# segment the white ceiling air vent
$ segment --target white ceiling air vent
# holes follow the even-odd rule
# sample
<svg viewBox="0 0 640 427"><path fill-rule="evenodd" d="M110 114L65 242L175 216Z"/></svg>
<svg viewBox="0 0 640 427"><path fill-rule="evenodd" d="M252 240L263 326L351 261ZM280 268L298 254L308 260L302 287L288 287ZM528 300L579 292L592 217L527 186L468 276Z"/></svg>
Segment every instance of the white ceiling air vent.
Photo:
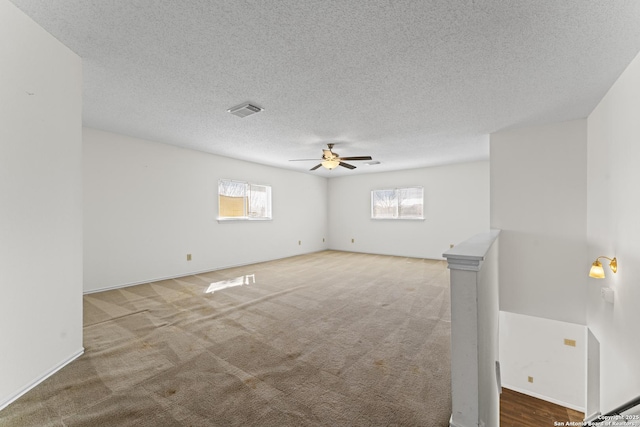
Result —
<svg viewBox="0 0 640 427"><path fill-rule="evenodd" d="M231 108L226 111L241 118L243 118L256 113L263 111L263 109L257 106L248 103L240 105Z"/></svg>

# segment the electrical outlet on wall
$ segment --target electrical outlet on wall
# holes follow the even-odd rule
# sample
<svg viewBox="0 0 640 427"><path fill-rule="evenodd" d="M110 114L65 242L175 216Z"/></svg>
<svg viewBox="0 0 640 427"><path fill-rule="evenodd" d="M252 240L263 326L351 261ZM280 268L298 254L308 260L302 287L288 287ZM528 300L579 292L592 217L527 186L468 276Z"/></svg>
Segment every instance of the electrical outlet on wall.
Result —
<svg viewBox="0 0 640 427"><path fill-rule="evenodd" d="M532 376L528 376L528 381L529 383L533 383L534 381L533 377Z"/></svg>

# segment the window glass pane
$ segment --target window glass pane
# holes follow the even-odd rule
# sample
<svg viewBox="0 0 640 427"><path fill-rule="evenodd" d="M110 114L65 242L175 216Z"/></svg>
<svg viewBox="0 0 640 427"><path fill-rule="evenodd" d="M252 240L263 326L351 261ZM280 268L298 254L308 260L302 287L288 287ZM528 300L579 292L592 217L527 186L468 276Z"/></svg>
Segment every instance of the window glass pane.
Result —
<svg viewBox="0 0 640 427"><path fill-rule="evenodd" d="M390 190L376 190L372 191L372 218L395 218L397 215L397 199L396 190L392 189Z"/></svg>
<svg viewBox="0 0 640 427"><path fill-rule="evenodd" d="M246 188L247 187L246 183L227 180L220 180L218 185L219 199L219 217L242 217L246 216L246 211L248 199Z"/></svg>
<svg viewBox="0 0 640 427"><path fill-rule="evenodd" d="M271 210L270 187L266 186L250 184L249 209L249 217L258 218L271 218Z"/></svg>
<svg viewBox="0 0 640 427"><path fill-rule="evenodd" d="M423 218L423 189L415 187L413 188L406 188L398 189L398 196L399 204L398 209L400 218Z"/></svg>
<svg viewBox="0 0 640 427"><path fill-rule="evenodd" d="M220 180L219 182L218 191L220 195L228 196L233 197L244 197L246 194L246 188L247 184L243 182L240 182L228 180Z"/></svg>

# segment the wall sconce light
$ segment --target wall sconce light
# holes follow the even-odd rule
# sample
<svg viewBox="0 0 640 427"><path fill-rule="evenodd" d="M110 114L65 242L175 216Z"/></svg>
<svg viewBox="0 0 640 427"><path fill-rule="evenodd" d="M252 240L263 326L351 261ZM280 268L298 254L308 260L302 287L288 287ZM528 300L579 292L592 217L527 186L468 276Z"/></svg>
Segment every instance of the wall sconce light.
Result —
<svg viewBox="0 0 640 427"><path fill-rule="evenodd" d="M605 278L604 270L602 264L598 259L604 258L610 261L609 266L614 273L618 272L617 271L617 260L615 257L612 259L605 256L599 256L593 263L590 270L589 275L591 277L600 279Z"/></svg>

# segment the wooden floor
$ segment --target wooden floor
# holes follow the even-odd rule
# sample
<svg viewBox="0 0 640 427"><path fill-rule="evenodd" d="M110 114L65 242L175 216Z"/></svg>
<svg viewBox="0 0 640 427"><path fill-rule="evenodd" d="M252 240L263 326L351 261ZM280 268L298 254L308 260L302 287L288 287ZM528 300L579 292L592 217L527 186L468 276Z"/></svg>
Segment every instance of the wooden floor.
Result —
<svg viewBox="0 0 640 427"><path fill-rule="evenodd" d="M538 399L504 388L500 400L500 427L551 427L560 423L566 424L571 421L581 422L584 418L584 414L580 412Z"/></svg>

